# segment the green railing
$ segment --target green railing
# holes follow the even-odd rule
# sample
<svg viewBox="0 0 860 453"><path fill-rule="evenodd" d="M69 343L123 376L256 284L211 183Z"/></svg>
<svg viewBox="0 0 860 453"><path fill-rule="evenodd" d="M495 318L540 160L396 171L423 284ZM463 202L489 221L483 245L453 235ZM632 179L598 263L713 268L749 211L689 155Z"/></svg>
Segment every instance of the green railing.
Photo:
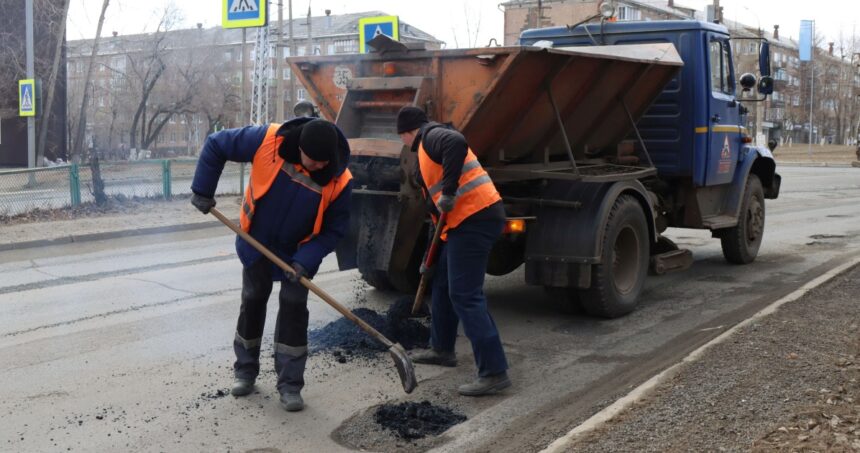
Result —
<svg viewBox="0 0 860 453"><path fill-rule="evenodd" d="M92 169L87 165L70 164L61 166L28 170L12 170L0 171L0 217L19 215L38 209L54 209L75 206L94 201ZM189 194L191 183L197 163L197 159L171 159L118 162L100 162L100 170L106 195L115 199L132 198L159 198L170 199L173 195ZM220 178L217 191L218 195L238 194L244 191L249 172L245 164L228 162Z"/></svg>

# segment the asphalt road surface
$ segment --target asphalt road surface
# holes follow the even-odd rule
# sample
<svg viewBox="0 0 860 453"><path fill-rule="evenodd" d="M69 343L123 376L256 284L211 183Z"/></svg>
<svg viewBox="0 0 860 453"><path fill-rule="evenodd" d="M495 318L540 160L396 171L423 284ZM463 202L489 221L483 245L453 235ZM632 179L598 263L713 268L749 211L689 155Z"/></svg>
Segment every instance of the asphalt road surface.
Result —
<svg viewBox="0 0 860 453"><path fill-rule="evenodd" d="M782 167L783 185L779 200L768 201L766 235L758 260L750 266L731 266L723 260L718 241L705 231L671 230L667 236L693 251L696 263L686 272L649 279L638 310L622 319L606 320L562 313L543 289L525 286L521 269L508 276L488 279L486 291L512 365L513 388L502 395L476 400L456 396L456 385L469 380L474 371L467 342L461 337L458 347L461 365L455 369L418 366L419 390L405 396L388 359L339 363L326 353L310 356L303 413L286 413L278 406L270 357L277 298L271 299L263 351L264 363L257 393L241 400L222 394L231 385L232 341L239 306L240 266L233 249L233 236L224 228L49 247L0 253L0 451L119 451L123 450L204 451L338 451L363 446L372 450L349 425L368 409L385 402L428 400L457 409L469 419L428 444L444 451L538 451L637 385L764 306L860 252L860 172L856 169ZM397 296L364 288L354 272L337 272L331 256L314 281L349 306L384 310ZM338 318L334 311L312 297L311 328L319 327ZM401 449L419 449L404 442Z"/></svg>

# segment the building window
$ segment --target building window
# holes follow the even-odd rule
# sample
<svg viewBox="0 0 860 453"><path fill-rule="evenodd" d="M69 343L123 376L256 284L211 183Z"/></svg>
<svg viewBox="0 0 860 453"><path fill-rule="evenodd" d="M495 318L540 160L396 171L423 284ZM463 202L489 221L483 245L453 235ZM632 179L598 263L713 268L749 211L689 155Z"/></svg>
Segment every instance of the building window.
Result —
<svg viewBox="0 0 860 453"><path fill-rule="evenodd" d="M111 62L111 66L113 70L123 72L125 71L126 62L126 58L123 54L122 56L118 56L112 57Z"/></svg>
<svg viewBox="0 0 860 453"><path fill-rule="evenodd" d="M232 51L225 51L223 54L223 61L226 62L231 62L233 59L233 55Z"/></svg>
<svg viewBox="0 0 860 453"><path fill-rule="evenodd" d="M619 21L634 21L641 20L641 12L639 9L628 6L619 6L618 10L617 17Z"/></svg>
<svg viewBox="0 0 860 453"><path fill-rule="evenodd" d="M285 47L283 48L282 49L282 57L285 58L290 57L290 49L289 47Z"/></svg>
<svg viewBox="0 0 860 453"><path fill-rule="evenodd" d="M283 68L283 76L282 74L283 80L289 80L291 75L291 72L289 68L285 68L284 70Z"/></svg>
<svg viewBox="0 0 860 453"><path fill-rule="evenodd" d="M305 100L307 94L305 89L303 88L298 88L297 91L297 100Z"/></svg>
<svg viewBox="0 0 860 453"><path fill-rule="evenodd" d="M334 41L334 53L340 54L343 53L358 53L358 39L341 39Z"/></svg>
<svg viewBox="0 0 860 453"><path fill-rule="evenodd" d="M331 43L327 45L327 54L330 55L331 55L335 53L335 45L332 43Z"/></svg>

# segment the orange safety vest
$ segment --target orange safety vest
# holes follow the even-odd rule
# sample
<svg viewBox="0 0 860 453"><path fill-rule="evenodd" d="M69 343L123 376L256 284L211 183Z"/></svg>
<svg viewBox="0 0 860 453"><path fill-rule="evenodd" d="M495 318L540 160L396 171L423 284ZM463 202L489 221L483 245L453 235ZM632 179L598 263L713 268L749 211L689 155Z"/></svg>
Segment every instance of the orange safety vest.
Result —
<svg viewBox="0 0 860 453"><path fill-rule="evenodd" d="M455 228L468 217L502 199L489 176L481 165L473 151L469 148L466 155L458 183L458 189L455 196L455 204L453 210L448 213L446 223L443 229L442 240L447 239L447 230ZM423 179L429 195L435 204L442 197L443 166L433 161L425 149L422 141L419 145L418 153L419 167ZM436 216L432 217L436 220Z"/></svg>
<svg viewBox="0 0 860 453"><path fill-rule="evenodd" d="M240 218L240 225L243 231L250 232L251 224L255 213L256 201L262 198L272 185L280 170L286 173L292 181L320 194L321 198L312 233L300 243L305 243L320 233L325 212L328 207L340 194L353 177L348 168L341 174L333 178L329 183L322 187L315 183L308 172L302 165L286 162L277 152L284 137L275 135L281 125L271 123L263 141L255 153L250 174L250 180L244 196Z"/></svg>

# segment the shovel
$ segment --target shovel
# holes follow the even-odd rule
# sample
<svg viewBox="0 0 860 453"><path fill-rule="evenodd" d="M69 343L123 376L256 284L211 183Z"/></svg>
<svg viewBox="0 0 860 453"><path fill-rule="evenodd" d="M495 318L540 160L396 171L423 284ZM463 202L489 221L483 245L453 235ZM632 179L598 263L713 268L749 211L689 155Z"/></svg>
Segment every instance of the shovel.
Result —
<svg viewBox="0 0 860 453"><path fill-rule="evenodd" d="M441 242L441 236L447 217L447 212L442 212L436 224L434 234L424 262L424 266L428 270L422 274L416 294L412 309L412 315L416 315L420 309L427 286L429 283L431 273L429 270L435 263L436 256Z"/></svg>
<svg viewBox="0 0 860 453"><path fill-rule="evenodd" d="M345 317L356 324L363 330L387 347L392 358L405 392L410 394L417 386L417 382L412 361L407 355L405 349L398 343L393 343L382 334L338 302L309 279L302 277L300 283L326 302ZM224 216L220 211L213 207L209 212L270 260L285 271L294 273L294 269L260 243Z"/></svg>

